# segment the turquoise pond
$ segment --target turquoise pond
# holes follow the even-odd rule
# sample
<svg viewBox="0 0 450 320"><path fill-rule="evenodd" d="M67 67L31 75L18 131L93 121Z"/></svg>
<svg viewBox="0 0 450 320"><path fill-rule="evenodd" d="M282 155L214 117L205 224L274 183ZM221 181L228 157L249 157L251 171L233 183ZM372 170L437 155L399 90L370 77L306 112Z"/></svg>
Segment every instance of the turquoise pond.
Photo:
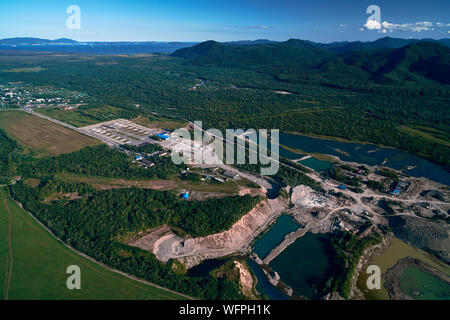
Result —
<svg viewBox="0 0 450 320"><path fill-rule="evenodd" d="M329 279L328 275L332 266L330 259L330 251L329 249L330 239L329 235L308 233L298 239L273 260L269 264L280 276L282 281L294 289L295 295L301 295L311 299L315 299L315 288L320 288Z"/></svg>
<svg viewBox="0 0 450 320"><path fill-rule="evenodd" d="M401 285L401 291L417 300L450 300L450 285L436 276L427 272L423 271L418 268L414 267L408 267L403 271Z"/></svg>
<svg viewBox="0 0 450 320"><path fill-rule="evenodd" d="M297 162L312 169L316 171L321 171L329 169L332 167L332 163L331 162L319 160L313 157L311 157L304 160L299 161Z"/></svg>
<svg viewBox="0 0 450 320"><path fill-rule="evenodd" d="M282 242L286 235L298 229L300 225L294 222L290 216L286 215L281 215L277 220L274 226L271 227L254 245L254 251L262 260L269 254L272 249Z"/></svg>

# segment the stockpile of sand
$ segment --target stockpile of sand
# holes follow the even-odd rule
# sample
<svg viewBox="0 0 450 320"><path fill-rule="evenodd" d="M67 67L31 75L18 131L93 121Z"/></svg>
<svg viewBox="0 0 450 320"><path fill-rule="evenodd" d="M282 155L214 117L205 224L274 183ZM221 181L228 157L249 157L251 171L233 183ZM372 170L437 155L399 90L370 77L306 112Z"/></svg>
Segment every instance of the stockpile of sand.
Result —
<svg viewBox="0 0 450 320"><path fill-rule="evenodd" d="M324 196L315 191L308 186L303 185L299 185L292 189L292 193L291 200L295 205L309 208L326 206L328 203L328 199Z"/></svg>

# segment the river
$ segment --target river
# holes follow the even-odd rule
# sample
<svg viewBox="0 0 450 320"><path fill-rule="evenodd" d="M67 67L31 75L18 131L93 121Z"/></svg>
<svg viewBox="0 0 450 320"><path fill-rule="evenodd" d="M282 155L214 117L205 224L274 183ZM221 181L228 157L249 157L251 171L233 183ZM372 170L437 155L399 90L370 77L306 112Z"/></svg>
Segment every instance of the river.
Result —
<svg viewBox="0 0 450 320"><path fill-rule="evenodd" d="M384 148L371 144L363 144L344 142L300 135L280 132L280 144L290 148L299 149L308 153L319 153L337 156L344 161L355 162L370 165L378 165L383 164L388 167L399 170L409 175L417 177L424 177L450 186L450 173L440 166L430 161L398 149ZM300 158L303 154L299 154L280 148L280 155L292 159Z"/></svg>

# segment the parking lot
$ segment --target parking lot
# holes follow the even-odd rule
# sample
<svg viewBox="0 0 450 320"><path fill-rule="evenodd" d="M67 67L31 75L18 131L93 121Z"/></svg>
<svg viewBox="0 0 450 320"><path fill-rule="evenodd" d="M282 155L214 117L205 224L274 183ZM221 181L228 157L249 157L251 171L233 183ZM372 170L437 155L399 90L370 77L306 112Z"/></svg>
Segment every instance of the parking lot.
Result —
<svg viewBox="0 0 450 320"><path fill-rule="evenodd" d="M156 141L148 137L162 133L162 131L157 129L150 129L127 120L123 119L117 119L110 121L96 124L81 128L79 129L90 135L93 135L109 144L116 145L128 144L137 146L146 143L153 143Z"/></svg>

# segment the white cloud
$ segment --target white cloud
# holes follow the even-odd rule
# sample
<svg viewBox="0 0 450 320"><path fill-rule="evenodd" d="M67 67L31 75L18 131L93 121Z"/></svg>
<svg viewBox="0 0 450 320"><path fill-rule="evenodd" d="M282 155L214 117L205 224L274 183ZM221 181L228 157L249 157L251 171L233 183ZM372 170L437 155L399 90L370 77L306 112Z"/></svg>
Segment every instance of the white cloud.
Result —
<svg viewBox="0 0 450 320"><path fill-rule="evenodd" d="M252 25L247 27L250 29L270 29L270 26L262 25Z"/></svg>
<svg viewBox="0 0 450 320"><path fill-rule="evenodd" d="M434 31L436 27L449 27L450 23L445 23L439 22L435 23L428 21L422 21L411 23L407 23L399 24L393 23L386 21L380 23L375 20L368 20L363 26L360 30L362 31L366 29L369 30L378 30L379 33L384 33L396 31L407 32L413 32Z"/></svg>
<svg viewBox="0 0 450 320"><path fill-rule="evenodd" d="M427 21L411 23L397 24L386 21L379 23L373 20L368 20L364 27L369 30L378 30L379 33L393 32L394 30L406 32L407 31L415 32L430 31L434 31L434 26L432 22ZM436 26L440 26L437 23Z"/></svg>
<svg viewBox="0 0 450 320"><path fill-rule="evenodd" d="M425 21L423 22L416 22L415 24L419 26L430 27L434 26L433 25L433 23L431 22Z"/></svg>
<svg viewBox="0 0 450 320"><path fill-rule="evenodd" d="M271 26L263 25L219 25L222 27L229 29L254 29L265 30L273 28Z"/></svg>
<svg viewBox="0 0 450 320"><path fill-rule="evenodd" d="M368 20L364 26L366 28L369 30L377 30L381 29L381 24L375 20Z"/></svg>

